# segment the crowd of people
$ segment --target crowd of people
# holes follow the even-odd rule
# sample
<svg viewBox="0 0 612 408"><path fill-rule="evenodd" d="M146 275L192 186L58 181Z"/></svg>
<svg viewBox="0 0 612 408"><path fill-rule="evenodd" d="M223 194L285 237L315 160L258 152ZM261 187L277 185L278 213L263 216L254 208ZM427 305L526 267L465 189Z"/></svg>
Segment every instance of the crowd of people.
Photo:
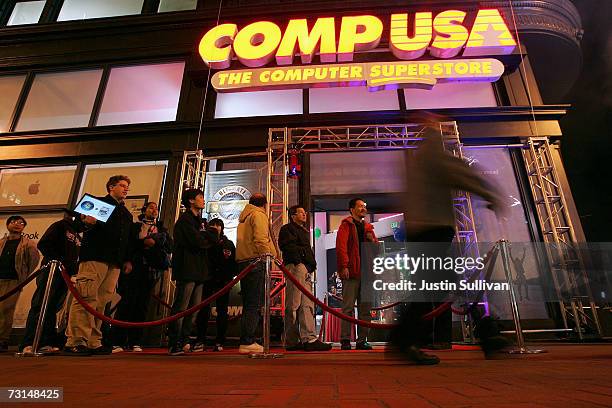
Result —
<svg viewBox="0 0 612 408"><path fill-rule="evenodd" d="M98 198L116 208L105 222L67 210L64 218L51 225L36 245L23 232L28 222L16 214L7 219L8 236L0 240L0 296L10 291L35 270L42 252L44 265L50 260L59 260L71 276L83 302L102 314L111 314L110 301L117 292L121 297L114 315L116 319L134 322L145 322L153 287L165 271L171 268L172 278L176 283L170 315L179 314L225 287L239 272L253 264L253 269L240 280L241 312L239 353L262 353L264 347L257 341L264 299L265 262L252 263L267 255L281 259L302 288L287 280L285 297L284 342L286 350L327 351L333 347L319 340L315 330L314 303L302 290L311 288L316 266L305 207L297 205L288 209L290 222L282 227L276 241L268 218L266 197L260 193L253 194L239 216L236 245L225 236L223 220L205 220L202 213L205 207L204 193L196 188L183 191L181 200L185 209L174 225L172 237L159 221L157 203L146 203L136 223L124 203L130 187L130 178L118 174L106 182L107 196ZM413 242L450 243L455 233L450 191L458 189L479 194L496 211L502 207L498 190L487 184L477 172L461 160L445 153L438 132L432 127L427 130L424 144L416 157L407 158L406 196L400 209L405 215L406 239ZM127 351L142 352L143 334L141 329L114 327L105 332L100 319L96 318L75 298L66 299L67 288L60 275L56 274L53 279L40 345L40 351L58 351L61 346L65 355L82 356ZM376 246L378 241L372 225L366 221L367 207L363 198L353 198L348 203L349 216L341 221L336 238L337 274L342 283L342 313L352 317L357 307L359 319L366 321L356 333L356 350L369 350L367 321L371 320L371 302L363 295L365 277L371 273L364 248ZM438 357L421 352L426 336L433 331L421 317L431 308L432 302L402 305L397 328L390 335L391 343L410 360L419 364L438 364ZM207 349L207 330L212 308L208 305L193 315L173 320L168 327L168 353L173 356ZM45 269L39 275L20 349L30 353L49 272ZM228 324L229 292L216 299L216 335L213 351L223 351ZM19 293L0 303L0 350L7 350L14 312ZM508 346L493 325L482 319L479 328L485 354ZM55 315L64 303L68 313L65 336L55 336ZM352 324L343 319L341 326L341 350L351 350ZM450 315L450 311L438 318L445 342L450 344ZM191 341L194 321L196 337Z"/></svg>
<svg viewBox="0 0 612 408"><path fill-rule="evenodd" d="M0 240L0 296L9 292L31 275L39 264L43 266L36 279L37 283L32 299L24 336L19 346L20 352L31 353L49 273L49 261L58 260L70 277L83 302L100 313L128 322L145 322L152 291L166 270L171 269L175 287L171 315L181 313L222 289L243 269L264 255L285 258L286 266L309 288L316 265L310 242L304 207L296 206L289 209L291 221L281 229L278 248L266 212L266 197L260 193L254 193L240 215L236 246L224 233L224 222L220 219L205 220L202 215L205 205L203 191L196 189L184 190L181 200L185 209L174 225L172 237L158 219L158 206L154 201L145 204L136 223L124 203L131 182L128 176L118 175L110 178L106 185L107 195L98 199L115 207L105 222L66 209L64 217L50 226L37 244L22 233L28 223L24 217L15 214L7 219L8 234ZM143 328L126 328L113 325L109 330L75 298L68 295L68 288L58 270L53 277L38 351L76 356L101 355L128 351L139 352L143 350ZM324 351L332 349L332 345L321 342L315 332L314 304L291 283L287 282L285 321L285 345L287 350ZM263 346L257 342L264 296L265 265L261 261L241 281L242 315L239 353L263 352ZM211 305L206 305L193 316L187 316L173 321L168 325L168 354L175 355L206 350L208 325L211 314ZM216 335L212 351L222 351L227 340L229 291L216 299ZM0 304L0 351L7 351L19 291ZM58 333L56 315L63 307L66 311L65 331ZM112 301L116 293L121 296L116 306ZM191 340L194 320L196 337Z"/></svg>

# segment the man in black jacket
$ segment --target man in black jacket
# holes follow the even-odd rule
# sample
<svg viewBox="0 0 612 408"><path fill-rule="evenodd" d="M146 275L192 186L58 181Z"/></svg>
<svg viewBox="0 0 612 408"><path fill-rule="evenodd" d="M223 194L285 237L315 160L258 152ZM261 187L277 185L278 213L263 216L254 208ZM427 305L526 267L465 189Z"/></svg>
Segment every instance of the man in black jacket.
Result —
<svg viewBox="0 0 612 408"><path fill-rule="evenodd" d="M145 322L152 290L161 276L170 266L169 260L172 249L172 241L167 230L158 219L158 207L156 202L147 202L141 210L138 222L134 223L134 235L136 239L132 256L133 269L131 274L120 276L118 286L118 293L122 296L115 315L115 319L133 322ZM135 352L142 352L143 328L127 328L112 326L111 336L113 343L113 354L129 349Z"/></svg>
<svg viewBox="0 0 612 408"><path fill-rule="evenodd" d="M281 227L279 234L279 246L282 252L283 258L288 270L295 276L304 287L310 289L312 284L312 275L316 268L316 262L310 242L309 231L306 226L306 212L302 206L292 206L289 210L290 222ZM331 345L319 341L315 331L314 310L314 303L301 292L297 288L291 281L287 280L285 312L285 346L288 351L296 350L315 351L327 351L331 349Z"/></svg>
<svg viewBox="0 0 612 408"><path fill-rule="evenodd" d="M208 249L209 259L209 266L211 273L210 279L204 284L203 293L205 299L220 290L232 280L238 273L238 266L235 258L236 252L234 244L223 234L224 224L221 219L216 218L209 221L208 225L209 231L218 234L219 240L214 246ZM228 323L228 308L230 293L229 291L221 296L215 301L216 309L216 336L215 345L212 351L223 351ZM208 305L199 311L196 322L197 326L198 338L193 349L193 352L204 351L206 346L206 336L211 307Z"/></svg>
<svg viewBox="0 0 612 408"><path fill-rule="evenodd" d="M122 267L124 273L129 274L132 268L130 258L133 245L133 216L125 206L124 202L129 190L130 180L127 176L118 175L110 177L106 185L108 195L99 199L116 206L106 223L98 221L94 223L90 217L86 217L85 222L90 222L95 225L84 233L80 254L80 262L75 285L84 301L99 312L104 313L105 307L115 292L120 272ZM92 354L110 354L111 349L102 345L101 321L96 319L79 304L77 300L73 299L70 309L67 331L67 340L64 352L67 355L83 356Z"/></svg>
<svg viewBox="0 0 612 408"><path fill-rule="evenodd" d="M61 262L70 276L77 275L78 261L82 232L85 227L79 214L75 214L66 209L63 219L55 222L48 228L39 241L37 246L43 257L42 265L46 265L50 260L57 260ZM67 287L58 268L53 278L40 341L39 352L52 352L60 350L54 347L59 345L55 332L56 322L56 314L63 305L67 292ZM25 334L20 347L24 353L31 353L37 324L40 314L45 290L49 274L49 269L45 269L38 276L36 280L37 286L32 298L26 325Z"/></svg>
<svg viewBox="0 0 612 408"><path fill-rule="evenodd" d="M207 231L207 226L201 215L205 205L203 191L196 189L188 189L182 193L182 202L187 210L178 219L174 228L174 246L172 262L172 276L176 283L176 289L171 314L175 315L201 302L203 283L208 280L210 276L206 249L211 247L218 239L216 235ZM187 316L169 324L169 355L179 355L184 353L183 346L187 346L186 342L191 331L192 323L192 316Z"/></svg>

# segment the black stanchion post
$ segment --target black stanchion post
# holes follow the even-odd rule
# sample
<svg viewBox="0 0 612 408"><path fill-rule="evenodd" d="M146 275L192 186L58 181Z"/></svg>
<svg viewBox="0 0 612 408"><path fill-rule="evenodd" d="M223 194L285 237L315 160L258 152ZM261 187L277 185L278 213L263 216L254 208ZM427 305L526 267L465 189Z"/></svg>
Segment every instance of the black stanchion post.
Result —
<svg viewBox="0 0 612 408"><path fill-rule="evenodd" d="M16 356L21 357L43 357L45 354L38 351L40 344L45 317L47 310L53 280L56 272L60 265L59 261L53 259L49 264L49 270L41 307L37 322L36 330L31 353L16 353Z"/></svg>

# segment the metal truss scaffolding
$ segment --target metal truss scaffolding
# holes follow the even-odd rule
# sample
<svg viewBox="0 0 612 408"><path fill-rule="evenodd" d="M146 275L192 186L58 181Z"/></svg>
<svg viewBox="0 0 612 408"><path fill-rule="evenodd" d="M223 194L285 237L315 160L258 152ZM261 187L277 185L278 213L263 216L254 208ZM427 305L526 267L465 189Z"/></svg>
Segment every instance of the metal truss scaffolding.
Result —
<svg viewBox="0 0 612 408"><path fill-rule="evenodd" d="M303 152L322 152L399 149L415 148L422 139L426 128L424 124L413 123L409 124L367 125L296 128L269 128L268 159L268 199L273 232L277 234L281 226L288 221L287 209L294 200L291 193L287 175L289 150L293 149ZM457 191L454 197L454 208L456 223L456 241L464 244L464 256L478 256L477 238L471 201L468 193ZM444 122L439 124L446 149L457 157L463 158L456 122ZM474 342L472 326L467 322L462 321L464 340Z"/></svg>
<svg viewBox="0 0 612 408"><path fill-rule="evenodd" d="M528 138L523 155L541 229L543 235L555 290L560 301L560 310L564 328L568 328L570 319L573 323L578 339L583 340L586 333L601 337L602 332L591 290L583 259L576 245L577 240L552 153L552 148L547 137Z"/></svg>

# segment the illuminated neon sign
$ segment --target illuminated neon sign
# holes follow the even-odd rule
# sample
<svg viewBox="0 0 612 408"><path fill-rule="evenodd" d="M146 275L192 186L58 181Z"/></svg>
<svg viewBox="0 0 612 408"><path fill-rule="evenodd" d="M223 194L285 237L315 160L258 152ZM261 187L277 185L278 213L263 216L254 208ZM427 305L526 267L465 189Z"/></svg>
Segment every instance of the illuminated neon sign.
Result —
<svg viewBox="0 0 612 408"><path fill-rule="evenodd" d="M449 59L460 55L466 59L445 62L429 61L321 65L286 68L281 66L292 65L297 55L303 64L311 64L317 53L322 64L352 62L355 52L371 50L378 46L383 34L383 23L377 16L367 15L342 17L339 34L336 38L335 17L318 18L309 30L307 19L290 20L284 32L277 24L267 21L255 22L239 29L236 24L221 24L208 31L200 41L199 52L205 63L213 69L228 69L234 56L244 66L254 69L217 72L213 77L213 86L219 91L226 92L276 88L299 88L317 86L367 85L371 90L386 89L401 86L432 86L438 81L454 81L467 80L496 81L503 72L503 65L495 59L474 59L470 57L512 54L517 44L498 10L494 9L480 9L470 30L465 27L466 12L457 10L443 11L435 16L430 12L417 12L409 22L409 14L392 14L390 20L389 47L394 56L401 60L412 60L422 57L428 51L434 58ZM260 69L273 61L281 67Z"/></svg>

